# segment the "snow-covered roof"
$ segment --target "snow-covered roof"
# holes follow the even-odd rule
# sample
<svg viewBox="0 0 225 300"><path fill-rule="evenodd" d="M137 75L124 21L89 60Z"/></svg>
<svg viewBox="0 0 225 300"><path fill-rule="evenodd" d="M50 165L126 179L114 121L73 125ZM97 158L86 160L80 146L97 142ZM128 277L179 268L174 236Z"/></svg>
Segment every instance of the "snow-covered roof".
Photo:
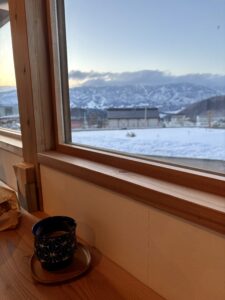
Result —
<svg viewBox="0 0 225 300"><path fill-rule="evenodd" d="M122 108L118 109L117 108L113 109L108 109L107 112L107 118L110 119L143 119L148 118L146 119L153 118L159 118L159 112L157 108Z"/></svg>
<svg viewBox="0 0 225 300"><path fill-rule="evenodd" d="M19 115L17 114L15 115L10 115L2 116L1 115L0 120L14 120L19 119Z"/></svg>

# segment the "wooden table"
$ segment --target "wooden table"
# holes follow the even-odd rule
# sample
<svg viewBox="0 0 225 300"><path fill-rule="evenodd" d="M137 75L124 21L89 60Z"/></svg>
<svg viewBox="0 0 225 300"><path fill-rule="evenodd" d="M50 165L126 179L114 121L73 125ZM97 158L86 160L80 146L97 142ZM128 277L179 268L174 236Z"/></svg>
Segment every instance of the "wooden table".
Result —
<svg viewBox="0 0 225 300"><path fill-rule="evenodd" d="M84 276L79 279L67 283L54 285L44 285L34 281L31 276L30 267L30 260L33 250L33 237L31 231L31 227L37 220L37 218L23 211L20 225L17 229L0 232L0 300L9 299L23 300L36 299L45 300L58 299L101 300L101 299L108 300L133 299L147 300L162 300L163 298L158 295L130 275L115 264L103 256L95 249L91 247L92 261L92 265L90 271Z"/></svg>

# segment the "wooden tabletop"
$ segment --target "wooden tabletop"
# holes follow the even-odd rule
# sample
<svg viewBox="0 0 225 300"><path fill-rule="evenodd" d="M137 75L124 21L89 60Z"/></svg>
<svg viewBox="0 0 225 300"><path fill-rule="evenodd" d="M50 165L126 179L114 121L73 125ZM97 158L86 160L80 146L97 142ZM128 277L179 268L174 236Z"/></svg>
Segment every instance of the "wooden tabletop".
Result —
<svg viewBox="0 0 225 300"><path fill-rule="evenodd" d="M38 219L24 211L21 218L20 226L16 229L3 232L0 232L0 300L10 299L23 300L35 299L48 300L55 299L53 300L61 299L65 300L70 299L89 300L118 300L122 299L145 300L161 300L164 299L144 285L101 254L95 248L90 248L92 259L92 265L88 273L79 279L62 284L52 285L44 285L33 280L31 275L30 266L30 261L33 251L33 237L31 231L32 226Z"/></svg>

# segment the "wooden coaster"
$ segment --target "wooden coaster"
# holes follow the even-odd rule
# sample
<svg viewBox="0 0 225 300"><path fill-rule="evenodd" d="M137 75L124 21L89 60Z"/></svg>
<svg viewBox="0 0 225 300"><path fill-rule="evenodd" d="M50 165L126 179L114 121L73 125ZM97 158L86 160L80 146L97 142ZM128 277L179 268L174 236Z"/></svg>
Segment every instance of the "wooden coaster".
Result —
<svg viewBox="0 0 225 300"><path fill-rule="evenodd" d="M51 272L44 269L42 267L40 262L34 254L32 257L30 263L32 277L37 281L44 284L50 284L64 282L78 277L85 273L89 267L91 262L91 256L89 250L85 246L80 243L78 243L77 248L75 252L73 262L67 267L60 270L55 271L51 271Z"/></svg>

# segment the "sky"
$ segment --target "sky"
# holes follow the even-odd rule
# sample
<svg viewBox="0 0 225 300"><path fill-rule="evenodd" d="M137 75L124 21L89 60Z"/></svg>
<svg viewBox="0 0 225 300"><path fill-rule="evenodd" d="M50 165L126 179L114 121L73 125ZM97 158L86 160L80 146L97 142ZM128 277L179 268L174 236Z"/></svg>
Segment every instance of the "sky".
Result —
<svg viewBox="0 0 225 300"><path fill-rule="evenodd" d="M225 74L225 0L65 0L68 59L68 71L77 70L84 72L131 72L143 70L157 70L176 75L182 75L192 73L202 73ZM0 29L0 85L15 85L15 80L12 55L10 29L9 23Z"/></svg>
<svg viewBox="0 0 225 300"><path fill-rule="evenodd" d="M68 56L68 71L77 70L88 72L92 71L101 72L117 72L145 70L159 70L177 75L193 73L202 73L225 74L225 0L84 0L65 0L66 21Z"/></svg>
<svg viewBox="0 0 225 300"><path fill-rule="evenodd" d="M7 24L0 28L0 86L15 86L15 75L13 58L12 45L10 28L10 24L8 22Z"/></svg>

